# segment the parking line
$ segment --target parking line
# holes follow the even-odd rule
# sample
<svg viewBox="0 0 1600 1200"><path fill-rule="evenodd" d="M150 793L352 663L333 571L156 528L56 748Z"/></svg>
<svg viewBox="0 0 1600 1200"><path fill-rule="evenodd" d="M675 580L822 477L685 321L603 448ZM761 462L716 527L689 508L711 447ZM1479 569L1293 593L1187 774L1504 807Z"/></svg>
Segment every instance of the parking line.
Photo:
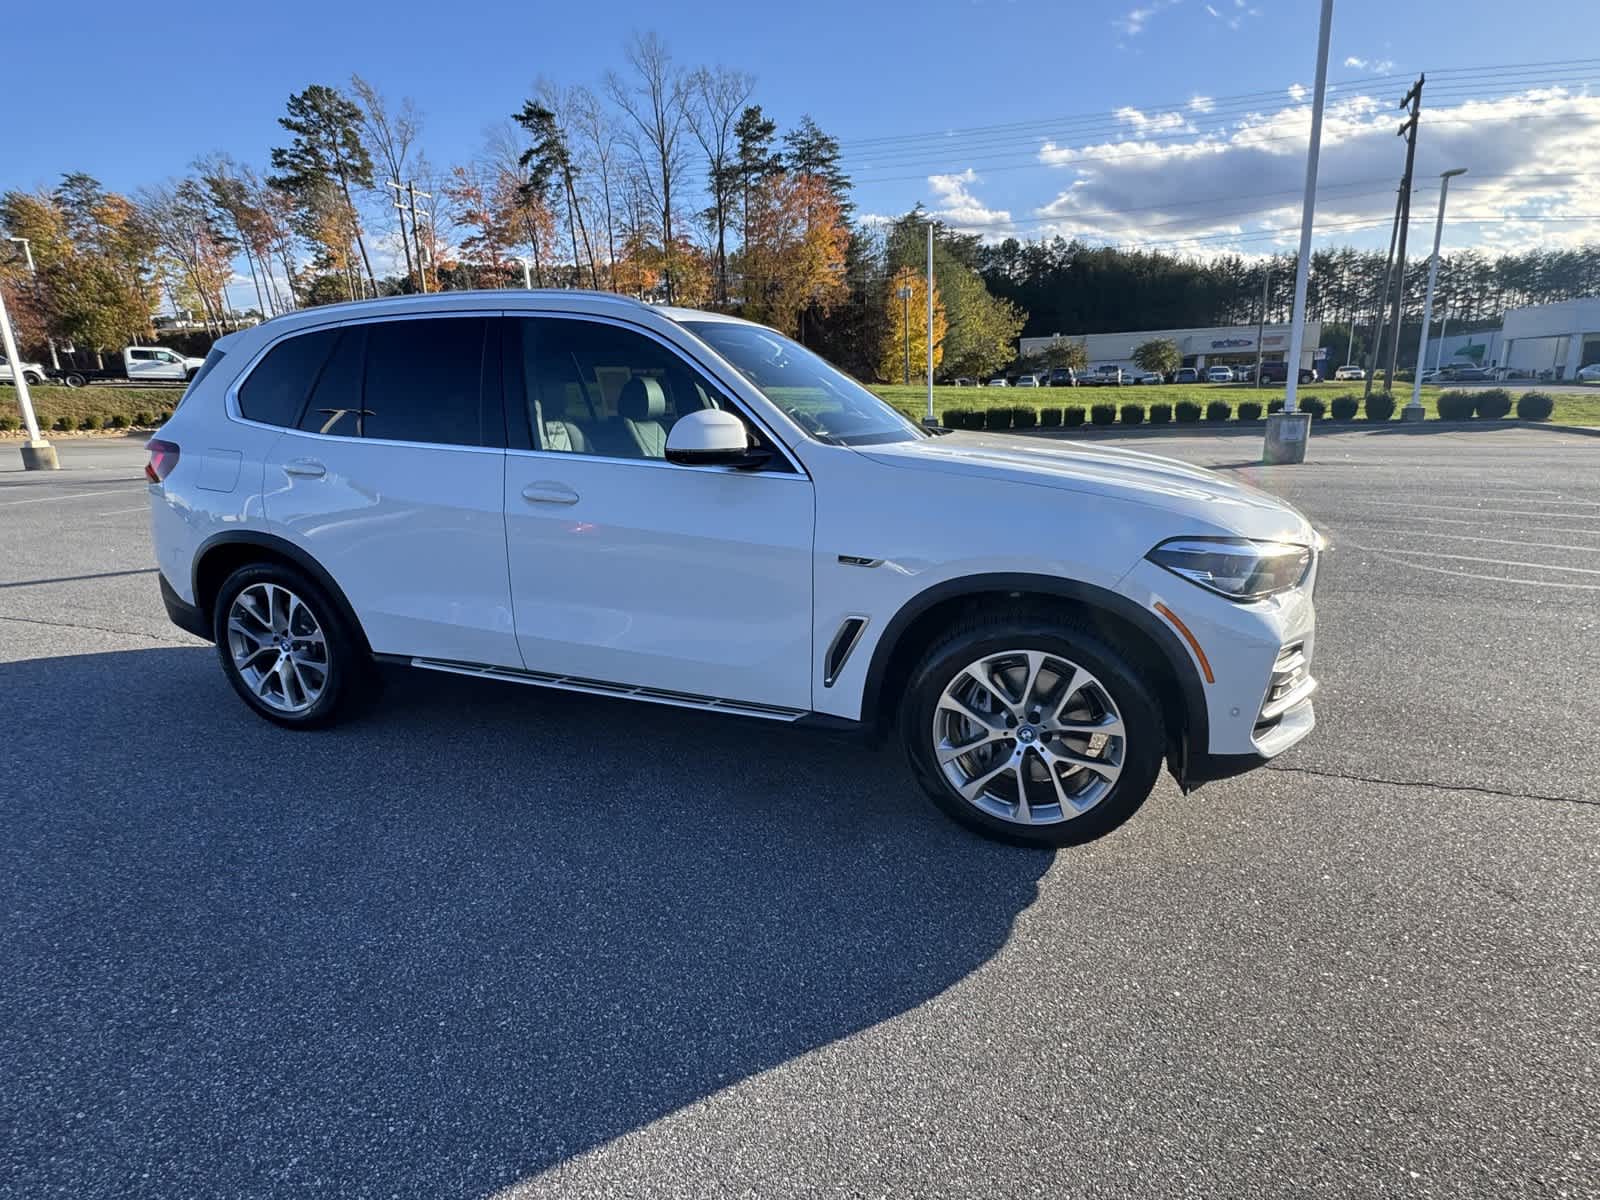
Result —
<svg viewBox="0 0 1600 1200"><path fill-rule="evenodd" d="M1544 532L1600 534L1600 529L1591 529L1586 527L1576 528L1560 526L1527 524L1519 522L1510 522L1528 530ZM1482 527L1490 523L1484 520L1469 520L1418 515L1405 518L1412 521L1455 524Z"/></svg>
<svg viewBox="0 0 1600 1200"><path fill-rule="evenodd" d="M1470 535L1459 535L1429 530L1429 537L1537 548L1548 548L1560 550L1600 552L1600 546L1582 546L1569 543L1547 543L1533 542L1517 539L1506 539L1492 538ZM1371 532L1409 533L1413 531L1405 529L1397 529L1377 527L1362 527ZM1600 531L1582 531L1599 533Z"/></svg>
<svg viewBox="0 0 1600 1200"><path fill-rule="evenodd" d="M1357 547L1415 570L1502 584L1508 583L1529 585L1541 588L1555 588L1600 591L1600 584L1595 584L1518 578L1455 570L1412 562L1398 555L1369 547Z"/></svg>
<svg viewBox="0 0 1600 1200"><path fill-rule="evenodd" d="M1364 546L1357 543L1350 543L1354 548L1372 551L1387 551L1392 553L1505 566L1596 575L1600 575L1600 569L1562 566L1514 560L1503 560L1492 558L1416 550L1406 547L1380 547Z"/></svg>
<svg viewBox="0 0 1600 1200"><path fill-rule="evenodd" d="M1553 512L1546 508L1524 509L1507 508L1502 506L1482 507L1467 505L1447 505L1391 502L1377 499L1358 499L1352 502L1380 505L1389 508L1418 509L1480 514L1486 516L1494 515L1511 516L1542 516L1581 520L1600 521L1600 513L1592 514Z"/></svg>
<svg viewBox="0 0 1600 1200"><path fill-rule="evenodd" d="M12 500L0 501L0 507L5 507L39 503L59 500L63 501L72 499L94 497L115 494L126 494L144 490L137 488L117 488L98 491L46 496L21 500Z"/></svg>
<svg viewBox="0 0 1600 1200"><path fill-rule="evenodd" d="M139 512L148 512L150 507L146 504L123 509L106 511L94 514L94 516L100 517Z"/></svg>

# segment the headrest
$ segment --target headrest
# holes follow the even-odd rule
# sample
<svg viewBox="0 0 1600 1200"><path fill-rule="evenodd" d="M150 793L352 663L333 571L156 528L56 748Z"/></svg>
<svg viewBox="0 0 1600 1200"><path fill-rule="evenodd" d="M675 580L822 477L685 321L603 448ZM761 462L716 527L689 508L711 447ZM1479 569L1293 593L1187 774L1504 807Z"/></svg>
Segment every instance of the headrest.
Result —
<svg viewBox="0 0 1600 1200"><path fill-rule="evenodd" d="M655 421L666 415L667 407L664 393L659 381L655 378L635 376L628 380L621 390L618 402L619 413L624 419L632 421Z"/></svg>

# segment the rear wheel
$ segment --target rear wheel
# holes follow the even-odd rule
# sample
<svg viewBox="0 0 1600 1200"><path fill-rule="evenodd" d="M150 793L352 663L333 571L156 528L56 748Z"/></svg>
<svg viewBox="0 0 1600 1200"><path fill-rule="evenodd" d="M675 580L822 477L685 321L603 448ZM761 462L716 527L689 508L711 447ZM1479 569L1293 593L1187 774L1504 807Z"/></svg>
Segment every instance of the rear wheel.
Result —
<svg viewBox="0 0 1600 1200"><path fill-rule="evenodd" d="M330 725L349 713L366 693L373 666L362 641L320 587L302 573L283 564L269 563L240 567L222 584L213 609L214 638L225 675L239 696L262 717L289 728L313 728Z"/></svg>
<svg viewBox="0 0 1600 1200"><path fill-rule="evenodd" d="M79 388L85 386L87 379L83 374L75 372L69 372L63 378L63 383L70 388Z"/></svg>
<svg viewBox="0 0 1600 1200"><path fill-rule="evenodd" d="M37 372L23 372L25 381L31 386L38 386L43 384L43 378Z"/></svg>
<svg viewBox="0 0 1600 1200"><path fill-rule="evenodd" d="M947 815L991 837L1030 844L1060 846L1086 841L1109 832L1133 814L1152 790L1164 754L1165 738L1160 710L1130 663L1091 631L1044 614L1026 614L975 621L956 630L929 649L912 678L902 710L901 733L912 767L924 789Z"/></svg>

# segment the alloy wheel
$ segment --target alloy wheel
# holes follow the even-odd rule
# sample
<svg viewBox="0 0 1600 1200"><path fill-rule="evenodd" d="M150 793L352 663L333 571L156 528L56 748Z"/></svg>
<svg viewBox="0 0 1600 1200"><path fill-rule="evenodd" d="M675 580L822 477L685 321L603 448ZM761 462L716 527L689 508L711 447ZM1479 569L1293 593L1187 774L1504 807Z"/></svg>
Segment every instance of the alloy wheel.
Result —
<svg viewBox="0 0 1600 1200"><path fill-rule="evenodd" d="M265 705L285 715L299 715L311 709L326 690L330 672L328 650L323 630L306 604L291 589L272 583L254 583L240 591L231 604L226 628L228 647L234 666L248 689Z"/></svg>
<svg viewBox="0 0 1600 1200"><path fill-rule="evenodd" d="M1099 804L1112 791L1126 760L1126 731L1121 715L1104 684L1092 673L1061 655L1028 648L988 654L959 671L945 688L935 709L932 732L934 757L950 786L967 802L992 817L1022 825L1055 824L1081 816Z"/></svg>

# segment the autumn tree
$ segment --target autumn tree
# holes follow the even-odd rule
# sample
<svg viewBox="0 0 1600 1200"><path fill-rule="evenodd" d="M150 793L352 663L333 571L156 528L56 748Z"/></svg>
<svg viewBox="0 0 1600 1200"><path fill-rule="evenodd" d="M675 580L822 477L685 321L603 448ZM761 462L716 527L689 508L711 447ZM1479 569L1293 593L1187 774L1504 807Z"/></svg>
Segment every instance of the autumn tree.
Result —
<svg viewBox="0 0 1600 1200"><path fill-rule="evenodd" d="M479 287L486 281L491 286L505 286L513 276L510 251L514 241L513 217L493 196L493 184L487 187L477 174L465 167L456 166L442 190L442 198L452 206L454 226L467 231L459 242L462 259L477 269L475 281Z"/></svg>
<svg viewBox="0 0 1600 1200"><path fill-rule="evenodd" d="M575 185L577 170L566 135L554 106L564 100L558 90L547 84L541 88L542 99L528 101L512 118L531 136L532 144L520 155L519 164L527 174L529 185L546 191L552 183L564 198L571 241L575 276L581 280L582 259L579 253L580 234L588 257L592 287L598 290L599 282L592 249Z"/></svg>
<svg viewBox="0 0 1600 1200"><path fill-rule="evenodd" d="M854 207L850 199L851 181L840 165L841 152L838 140L821 130L810 115L804 115L798 125L782 137L785 149L782 159L784 167L792 173L811 176L821 180L838 203L842 214L848 219Z"/></svg>
<svg viewBox="0 0 1600 1200"><path fill-rule="evenodd" d="M777 124L764 116L760 105L751 105L743 110L735 126L736 147L734 161L741 212L744 220L742 242L750 241L751 198L754 189L783 170L783 160L773 146Z"/></svg>
<svg viewBox="0 0 1600 1200"><path fill-rule="evenodd" d="M927 315L928 283L926 275L909 268L902 268L891 277L885 312L889 334L885 342L878 370L879 379L909 381L910 374L924 370L927 360L930 333ZM934 285L932 335L934 369L936 373L945 358L944 343L948 328L945 309L936 280Z"/></svg>
<svg viewBox="0 0 1600 1200"><path fill-rule="evenodd" d="M738 255L743 313L790 334L797 330L802 312L813 307L826 312L846 294L844 263L849 235L837 202L820 178L780 172L752 190L746 215L749 233Z"/></svg>
<svg viewBox="0 0 1600 1200"><path fill-rule="evenodd" d="M193 178L146 187L139 194L141 214L152 230L165 260L162 267L175 308L198 307L211 331L220 335L229 323L225 288L233 273L230 253L214 222L205 189L199 181ZM180 303L180 294L192 303ZM101 340L100 345L115 344Z"/></svg>
<svg viewBox="0 0 1600 1200"><path fill-rule="evenodd" d="M370 288L376 294L376 282L366 248L361 220L353 198L353 189L373 187L373 162L361 137L362 109L337 90L318 83L289 98L286 115L278 123L295 137L289 146L272 149L273 182L297 197L305 211L307 227L325 232L341 224L354 242ZM337 189L346 210L342 222L330 222L326 210L330 186Z"/></svg>
<svg viewBox="0 0 1600 1200"><path fill-rule="evenodd" d="M1141 343L1134 349L1132 356L1133 362L1143 370L1167 376L1174 374L1182 365L1182 353L1176 342L1170 339L1152 339Z"/></svg>
<svg viewBox="0 0 1600 1200"><path fill-rule="evenodd" d="M629 119L628 143L641 168L640 178L660 217L661 243L664 250L663 271L666 301L674 301L674 251L677 244L674 227L674 192L678 189L686 158L683 140L688 90L684 75L673 63L669 49L656 33L635 34L624 50L633 74L630 82L613 72L606 76L606 88L611 98Z"/></svg>
<svg viewBox="0 0 1600 1200"><path fill-rule="evenodd" d="M934 270L937 290L947 308L948 332L942 352L947 374L978 377L987 374L1014 358L1016 342L1026 316L1012 304L991 294L971 264L976 255L975 241L934 222ZM919 207L893 223L886 234L885 259L890 273L905 267L925 273L928 216Z"/></svg>
<svg viewBox="0 0 1600 1200"><path fill-rule="evenodd" d="M688 109L690 127L705 156L710 204L704 215L714 236L715 303L725 308L728 299L726 233L730 212L739 184L736 156L738 145L736 125L754 86L754 76L720 66L714 69L702 67L690 76L691 102Z"/></svg>
<svg viewBox="0 0 1600 1200"><path fill-rule="evenodd" d="M370 83L358 74L352 74L350 86L359 107L363 141L377 156L379 166L388 178L375 180L374 192L381 198L382 211L392 215L392 226L397 226L408 278L416 290L422 290L414 278L414 267L411 245L407 242L406 211L398 202L400 193L388 187L389 180L404 184L411 148L420 134L422 120L413 100L407 96L395 107Z"/></svg>

